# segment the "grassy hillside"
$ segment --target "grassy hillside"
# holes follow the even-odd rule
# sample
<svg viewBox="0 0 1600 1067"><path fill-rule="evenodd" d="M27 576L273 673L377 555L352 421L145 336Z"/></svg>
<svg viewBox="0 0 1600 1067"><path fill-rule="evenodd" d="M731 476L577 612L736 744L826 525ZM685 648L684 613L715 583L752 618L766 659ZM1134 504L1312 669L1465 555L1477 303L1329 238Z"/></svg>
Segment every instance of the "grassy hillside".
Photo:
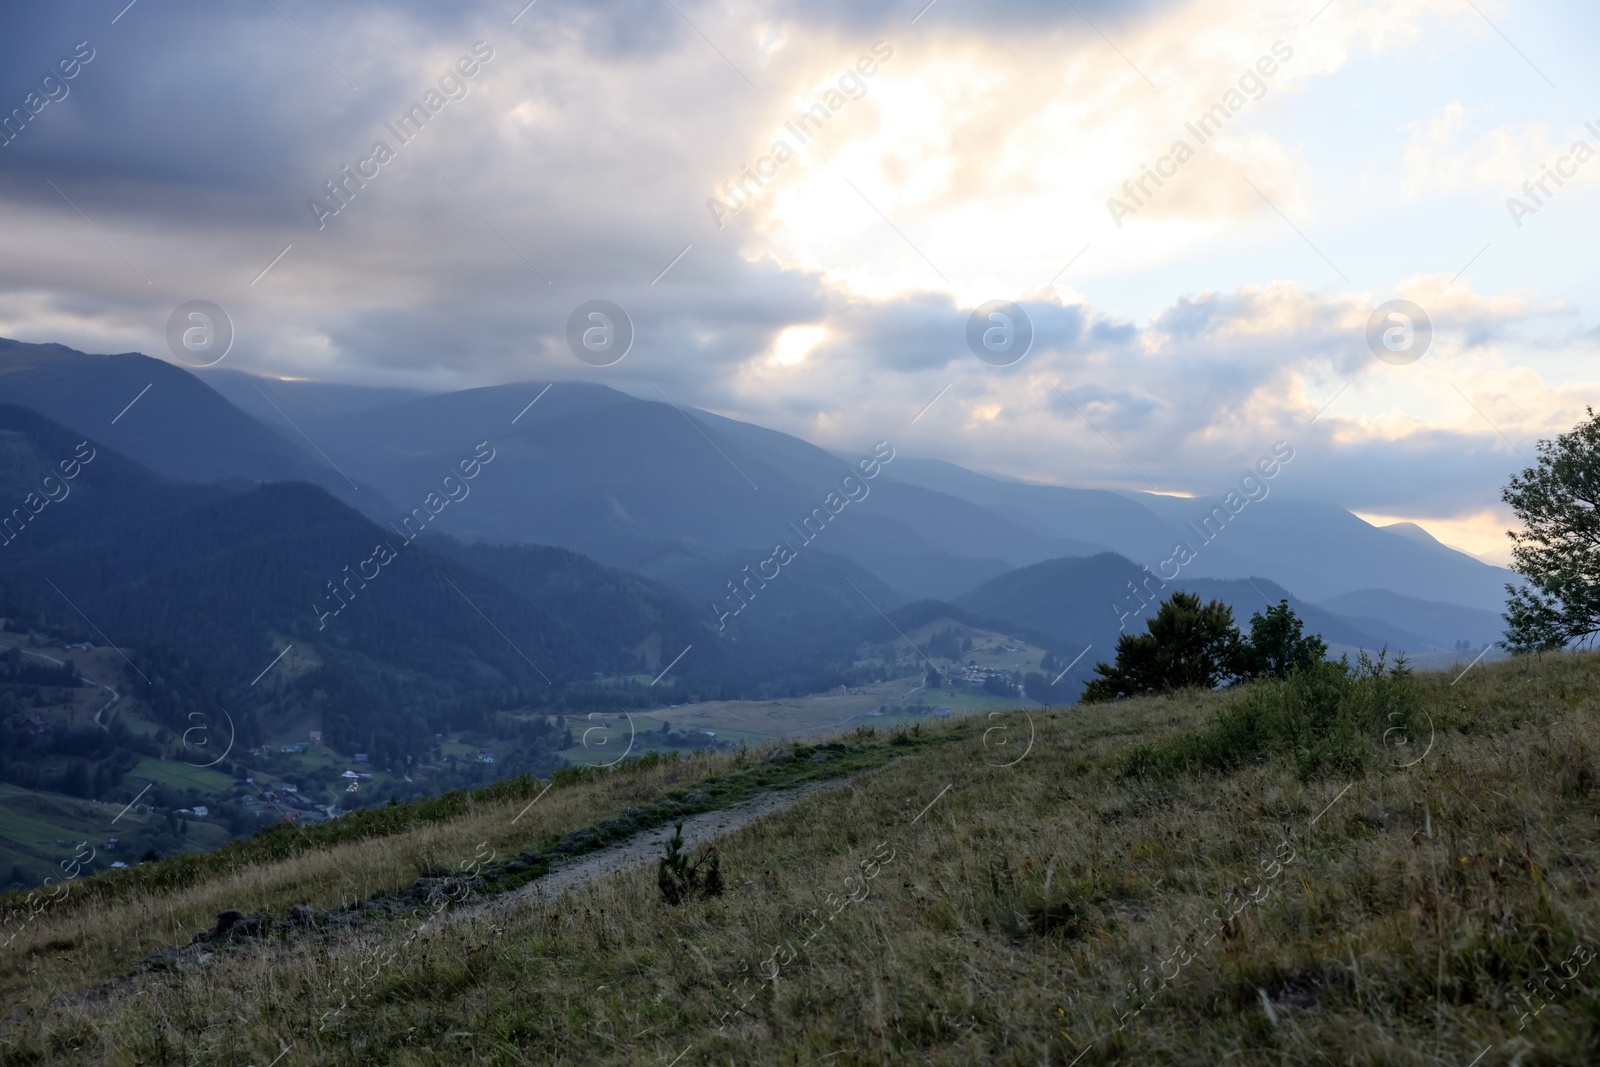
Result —
<svg viewBox="0 0 1600 1067"><path fill-rule="evenodd" d="M1483 665L1469 673L1314 680L919 726L916 733L859 732L820 750L724 753L605 772L569 772L545 794L531 782L435 818L370 819L356 840L332 824L278 856L247 853L167 889L142 888L128 871L96 876L33 919L0 958L0 987L9 1008L0 1043L4 1063L522 1063L1581 1064L1600 1056L1600 962L1595 961L1600 770L1593 742L1600 720L1600 655L1567 655ZM851 778L721 840L725 895L674 909L662 903L651 868L610 876L554 900L509 895L560 853L604 848L606 838L814 777ZM264 936L222 939L140 968L142 957L188 941L227 907L276 919ZM467 903L431 920L412 882L473 865L483 876L460 884ZM294 904L318 909L285 923Z"/></svg>

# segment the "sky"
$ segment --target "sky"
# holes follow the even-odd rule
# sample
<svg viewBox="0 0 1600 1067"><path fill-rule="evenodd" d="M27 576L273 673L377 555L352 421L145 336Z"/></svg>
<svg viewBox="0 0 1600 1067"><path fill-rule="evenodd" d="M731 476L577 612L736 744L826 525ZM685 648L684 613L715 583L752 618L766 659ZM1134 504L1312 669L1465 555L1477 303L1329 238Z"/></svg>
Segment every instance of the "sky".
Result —
<svg viewBox="0 0 1600 1067"><path fill-rule="evenodd" d="M1282 440L1297 450L1288 493L1337 503L1374 522L1415 521L1444 541L1501 563L1509 554L1500 486L1600 397L1593 244L1600 235L1600 76L1580 49L1600 28L1600 9L1564 0L1238 0L1113 2L562 0L444 3L283 0L62 0L0 13L0 219L0 336L202 364L179 344L192 300L221 307L234 334L222 366L280 377L445 390L519 381L586 380L763 424L842 451L887 438L899 450L1021 480L1184 495L1214 492Z"/></svg>

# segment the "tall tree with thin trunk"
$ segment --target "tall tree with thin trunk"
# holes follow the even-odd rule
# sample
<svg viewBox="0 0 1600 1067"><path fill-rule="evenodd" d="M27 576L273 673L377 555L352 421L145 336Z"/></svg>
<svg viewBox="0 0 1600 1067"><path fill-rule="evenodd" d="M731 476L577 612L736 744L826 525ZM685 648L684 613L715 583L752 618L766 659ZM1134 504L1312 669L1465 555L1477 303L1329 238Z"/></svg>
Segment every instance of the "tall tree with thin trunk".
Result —
<svg viewBox="0 0 1600 1067"><path fill-rule="evenodd" d="M1512 568L1527 580L1521 588L1507 584L1506 647L1519 653L1590 644L1600 632L1600 418L1591 406L1587 420L1553 440L1539 441L1537 463L1512 478L1501 498L1512 507L1525 528L1508 533L1514 543Z"/></svg>

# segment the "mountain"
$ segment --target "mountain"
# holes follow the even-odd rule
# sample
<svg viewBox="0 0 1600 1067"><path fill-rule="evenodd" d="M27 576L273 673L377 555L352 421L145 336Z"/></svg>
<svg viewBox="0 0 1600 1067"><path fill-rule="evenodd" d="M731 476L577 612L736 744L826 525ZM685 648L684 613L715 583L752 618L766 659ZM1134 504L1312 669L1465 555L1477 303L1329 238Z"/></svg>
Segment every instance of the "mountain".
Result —
<svg viewBox="0 0 1600 1067"><path fill-rule="evenodd" d="M793 437L659 401L641 400L598 386L555 382L476 389L312 421L305 427L359 480L370 481L405 508L478 441L489 440L506 458L501 468L473 488L475 500L449 517L446 527L460 537L484 541L552 544L576 550L605 563L649 574L651 562L670 549L710 562L735 552L768 552L781 541L803 551L812 543L855 561L907 595L951 595L1026 560L1079 547L1065 540L1037 537L963 500L887 483L876 472L889 469L897 457L890 443L875 457L869 448L850 463ZM851 475L861 461L870 464L874 478Z"/></svg>
<svg viewBox="0 0 1600 1067"><path fill-rule="evenodd" d="M1484 644L1498 641L1504 636L1505 620L1497 613L1450 604L1420 600L1381 589L1364 589L1323 600L1320 605L1361 625L1375 619L1386 620L1404 629L1421 635L1442 649L1454 649L1458 641L1465 641L1475 648Z"/></svg>
<svg viewBox="0 0 1600 1067"><path fill-rule="evenodd" d="M1060 684L1071 684L1074 696L1092 675L1096 660L1110 661L1120 633L1141 633L1159 603L1179 591L1195 593L1204 600L1219 599L1232 608L1236 624L1247 630L1250 615L1286 599L1311 633L1319 633L1330 643L1363 648L1420 651L1432 648L1432 642L1378 620L1371 629L1297 597L1265 577L1223 580L1181 577L1165 586L1123 556L1107 553L1091 557L1050 560L1001 575L957 598L953 604L979 617L1046 639L1054 652L1066 662L1091 648Z"/></svg>
<svg viewBox="0 0 1600 1067"><path fill-rule="evenodd" d="M382 527L314 485L277 481L244 489L176 483L26 408L0 403L0 502L0 602L6 636L0 659L0 819L30 806L38 790L92 800L148 794L166 810L201 803L234 835L258 826L258 812L234 791L236 782L297 783L296 812L308 817L390 796L415 796L527 771L549 773L576 749L569 718L688 702L801 695L887 677L870 646L890 646L894 630L877 608L895 605L897 593L854 562L811 548L764 581L744 572L765 555L676 560L678 580L702 592L697 597L554 546L461 544L416 516ZM420 511L423 516L473 503L468 487L490 479L505 456L483 448ZM192 736L224 726L228 729L205 773L196 775ZM378 775L371 794L345 793L339 763ZM178 824L133 834L127 839L165 850L178 845ZM710 603L716 593L743 607L720 618ZM742 602L725 587L740 578Z"/></svg>
<svg viewBox="0 0 1600 1067"><path fill-rule="evenodd" d="M977 503L1039 535L1075 538L1103 545L1159 571L1178 543L1188 544L1195 558L1182 569L1183 578L1240 578L1263 575L1313 601L1379 586L1413 598L1459 604L1475 610L1498 610L1504 603L1503 585L1513 578L1510 572L1443 545L1412 523L1375 527L1337 506L1294 499L1278 492L1244 506L1236 516L1225 507L1225 497L1179 498L1146 493L1125 494L1022 483L978 474L949 463L907 458L887 475Z"/></svg>
<svg viewBox="0 0 1600 1067"><path fill-rule="evenodd" d="M1116 492L1025 483L978 474L949 462L906 457L887 473L887 478L978 504L1037 536L1078 540L1089 549L1061 554L1091 556L1103 551L1116 551L1131 558L1156 559L1170 551L1177 530L1140 503Z"/></svg>
<svg viewBox="0 0 1600 1067"><path fill-rule="evenodd" d="M567 554L452 547L431 529L413 538L375 524L313 485L274 482L244 492L172 483L26 409L0 404L0 494L24 507L0 560L6 576L38 600L68 605L105 641L165 642L194 654L226 686L241 710L268 721L309 711L322 715L329 740L345 750L374 746L373 760L391 760L431 745L434 732L478 715L485 702L518 692L522 701L548 705L570 691L580 702L593 675L631 675L659 662L651 648L700 644L701 655L685 661L654 698L663 700L676 685L720 685L727 661L703 616L682 594ZM45 476L75 455L88 457L65 487ZM290 644L296 652L260 687L252 680ZM623 688L612 693L613 702L643 698ZM62 499L39 503L47 485ZM486 460L477 476L490 476L495 460Z"/></svg>
<svg viewBox="0 0 1600 1067"><path fill-rule="evenodd" d="M345 696L369 735L396 703L417 713L403 732L416 742L461 705L509 697L536 707L643 706L696 694L707 699L811 692L848 682L860 643L881 638L882 614L904 598L859 565L812 547L762 579L749 576L771 549L708 560L682 554L653 561L693 594L553 546L461 544L434 527L430 510L468 509L508 459L492 447L474 452L469 468L411 516L381 527L318 488L301 483L269 483L239 493L220 487L175 484L22 408L0 404L0 487L6 498L21 501L41 483L56 457L93 452L61 503L49 504L4 547L0 568L37 599L69 602L110 639L165 642L193 654L269 718L331 689L325 674L359 679ZM294 684L282 699L246 684L290 644L297 652L276 673ZM671 675L649 685L618 679L653 678L671 666ZM354 726L340 737L366 737Z"/></svg>
<svg viewBox="0 0 1600 1067"><path fill-rule="evenodd" d="M385 405L402 403L433 395L425 390L335 384L302 379L270 379L218 366L197 371L197 377L238 408L269 426L284 426L286 417L298 423L321 417L335 416Z"/></svg>
<svg viewBox="0 0 1600 1067"><path fill-rule="evenodd" d="M56 344L38 345L0 339L0 401L30 408L84 437L89 437L172 481L242 485L273 481L302 481L321 486L339 496L359 495L332 466L276 430L241 411L187 370L140 354L90 355ZM283 430L292 435L295 431L280 420Z"/></svg>
<svg viewBox="0 0 1600 1067"><path fill-rule="evenodd" d="M1280 489L1231 513L1222 497L1192 499L1026 484L899 454L889 441L857 454L827 452L793 436L673 403L664 396L636 398L606 387L576 383L526 383L427 396L408 391L255 379L232 371L208 370L205 378L260 417L255 419L181 368L139 356L86 356L61 347L6 344L0 351L0 388L7 399L25 398L84 433L99 433L166 478L239 484L298 479L321 485L383 524L400 523L479 442L489 441L506 459L471 487L472 499L441 515L436 527L470 542L555 545L658 580L739 554L769 553L780 543L841 556L877 576L899 600L952 599L1011 569L1054 559L1116 552L1165 574L1180 542L1194 555L1182 568L1183 579L1265 577L1313 602L1369 589L1476 611L1499 611L1510 573L1440 544L1418 529L1374 527L1336 505L1288 498ZM876 478L843 480L862 461L875 464ZM117 411L151 381L154 387L112 427ZM184 399L173 408L146 404L163 397Z"/></svg>
<svg viewBox="0 0 1600 1067"><path fill-rule="evenodd" d="M1221 496L1187 499L1140 495L1143 505L1173 524L1178 537L1196 554L1193 562L1183 567L1184 576L1217 577L1265 575L1314 602L1363 589L1381 588L1418 599L1457 604L1485 611L1499 611L1505 600L1504 585L1516 577L1510 572L1428 539L1429 543L1375 526L1334 505L1272 494L1231 516ZM1148 562L1153 571L1171 552Z"/></svg>
<svg viewBox="0 0 1600 1067"><path fill-rule="evenodd" d="M1196 594L1205 600L1219 600L1229 605L1238 624L1246 630L1250 616L1285 599L1305 624L1306 632L1319 634L1331 645L1374 651L1385 649L1392 655L1402 653L1415 654L1434 650L1437 643L1380 617L1354 618L1305 601L1269 579L1178 579L1171 587ZM1140 619L1148 617L1151 609L1147 609Z"/></svg>
<svg viewBox="0 0 1600 1067"><path fill-rule="evenodd" d="M1401 521L1387 524L1378 528L1385 531L1429 547L1449 548L1419 525L1408 521Z"/></svg>

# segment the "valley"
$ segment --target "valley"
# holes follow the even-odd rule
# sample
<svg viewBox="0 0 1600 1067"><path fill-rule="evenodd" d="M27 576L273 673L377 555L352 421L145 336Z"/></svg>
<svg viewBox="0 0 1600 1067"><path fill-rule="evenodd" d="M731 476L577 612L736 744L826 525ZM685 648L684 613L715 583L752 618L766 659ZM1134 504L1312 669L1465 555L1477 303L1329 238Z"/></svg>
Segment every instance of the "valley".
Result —
<svg viewBox="0 0 1600 1067"><path fill-rule="evenodd" d="M969 3L787 0L55 2L0 5L0 159L0 1067L1589 1067L1600 1062L1600 401L1590 317L1593 184L1555 195L1600 130L1571 111L1600 21L1595 4L1172 0Z"/></svg>
<svg viewBox="0 0 1600 1067"><path fill-rule="evenodd" d="M1096 666L1176 588L1223 600L1239 622L1281 598L1340 655L1388 649L1435 668L1474 661L1496 627L1473 590L1503 574L1425 538L1365 528L1362 566L1339 595L1315 604L1236 555L1275 525L1314 541L1328 516L1273 491L1169 582L1137 564L1176 538L1175 505L1156 498L1008 482L901 454L887 444L842 457L764 428L574 383L495 387L437 396L193 373L133 355L98 357L4 341L0 361L5 397L40 407L0 406L0 488L21 501L62 455L94 455L74 472L72 497L43 513L0 559L8 642L67 663L104 687L17 687L0 724L14 741L0 779L15 788L0 805L55 827L0 832L0 872L26 887L50 870L53 846L80 826L54 798L79 797L155 819L131 835L140 856L192 849L285 820L308 826L360 809L580 765L830 736L866 726L882 731L1074 702ZM783 557L781 581L747 566L822 500L828 536ZM155 383L110 436L90 431L126 382L145 374ZM1437 600L1373 586L1376 564L1406 572ZM1341 565L1332 549L1318 590ZM284 418L319 443L306 449Z"/></svg>

